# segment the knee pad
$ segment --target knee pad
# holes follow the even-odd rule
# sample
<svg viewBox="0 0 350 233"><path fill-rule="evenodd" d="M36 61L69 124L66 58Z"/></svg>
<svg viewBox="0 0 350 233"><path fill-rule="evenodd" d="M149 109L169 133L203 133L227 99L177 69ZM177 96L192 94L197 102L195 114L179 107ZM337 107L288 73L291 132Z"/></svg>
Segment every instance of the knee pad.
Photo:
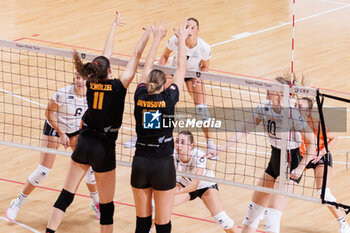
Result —
<svg viewBox="0 0 350 233"><path fill-rule="evenodd" d="M258 227L259 223L262 218L265 208L253 202L251 202L248 207L246 216L242 223L252 228L256 228L255 229Z"/></svg>
<svg viewBox="0 0 350 233"><path fill-rule="evenodd" d="M233 227L234 223L234 221L227 215L225 211L223 211L219 213L213 217L213 218L217 224L218 224L225 229L231 229Z"/></svg>
<svg viewBox="0 0 350 233"><path fill-rule="evenodd" d="M171 231L171 221L170 221L166 224L161 225L155 224L156 228L156 232L159 233L170 233Z"/></svg>
<svg viewBox="0 0 350 233"><path fill-rule="evenodd" d="M28 177L28 181L33 185L36 186L40 184L48 175L51 169L50 169L39 164L36 170Z"/></svg>
<svg viewBox="0 0 350 233"><path fill-rule="evenodd" d="M336 202L336 199L331 192L330 188L326 188L325 191L325 200L331 202ZM322 190L320 189L319 188L318 193L321 197L321 194Z"/></svg>
<svg viewBox="0 0 350 233"><path fill-rule="evenodd" d="M282 214L283 213L279 210L272 208L267 208L265 214L265 222L266 232L280 233L280 222Z"/></svg>
<svg viewBox="0 0 350 233"><path fill-rule="evenodd" d="M91 167L90 167L88 171L87 171L85 176L84 177L84 182L87 184L92 184L90 185L96 184L96 182L95 178L94 173Z"/></svg>
<svg viewBox="0 0 350 233"><path fill-rule="evenodd" d="M208 108L206 104L199 104L195 106L196 116L197 114L198 119L202 120L203 121L208 120L210 118L210 114L208 110Z"/></svg>
<svg viewBox="0 0 350 233"><path fill-rule="evenodd" d="M148 216L150 217L137 217L136 222L136 228L135 233L148 233L150 230L152 223L152 216Z"/></svg>
<svg viewBox="0 0 350 233"><path fill-rule="evenodd" d="M64 189L63 188L59 196L54 205L54 207L63 211L64 213L66 210L70 205L73 201L74 197L75 194L71 193Z"/></svg>
<svg viewBox="0 0 350 233"><path fill-rule="evenodd" d="M113 224L114 207L114 203L113 202L109 202L104 204L100 203L100 224L103 225L109 225Z"/></svg>

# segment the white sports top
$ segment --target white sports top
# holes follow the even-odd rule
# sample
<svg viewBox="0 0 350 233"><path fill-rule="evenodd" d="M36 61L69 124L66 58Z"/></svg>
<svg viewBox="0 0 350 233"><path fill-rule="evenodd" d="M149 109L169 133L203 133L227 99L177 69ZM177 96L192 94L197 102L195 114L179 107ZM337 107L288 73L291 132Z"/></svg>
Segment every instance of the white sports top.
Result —
<svg viewBox="0 0 350 233"><path fill-rule="evenodd" d="M56 113L58 120L59 127L66 133L73 133L79 130L81 119L88 107L86 97L78 98L75 94L74 85L70 85L59 89L53 96L52 98L57 105L58 105L58 109Z"/></svg>
<svg viewBox="0 0 350 233"><path fill-rule="evenodd" d="M174 154L173 153L176 170L178 171L186 173L195 174L197 173L197 168L203 168L203 176L214 177L215 177L214 172L211 170L206 170L207 160L205 156L205 153L200 150L196 148L195 148L191 150L191 156L190 160L186 163L183 163L180 159L175 149ZM178 176L177 177L177 182L178 182L184 186L187 186L189 182L191 182L192 179L188 177ZM209 182L200 180L199 184L198 185L197 190L200 189L204 188L209 187L217 183L212 182Z"/></svg>
<svg viewBox="0 0 350 233"><path fill-rule="evenodd" d="M211 57L211 49L210 45L205 42L205 41L198 37L197 38L197 45L191 49L186 46L187 64L187 69L197 71L201 70L200 69L200 65L202 60L205 61L209 60ZM166 45L169 50L174 51L174 55L171 59L170 57L170 62L169 66L173 67L177 67L178 45L178 40L176 36L172 36L168 41Z"/></svg>
<svg viewBox="0 0 350 233"><path fill-rule="evenodd" d="M265 133L268 135L269 143L273 146L277 148L281 149L282 131L282 120L283 118L282 113L277 113L273 110L271 101L265 100L258 105L254 112L254 117L262 120L263 125ZM289 115L288 122L288 128L291 132L291 140L288 140L287 145L287 149L294 149L298 148L300 143L300 139L298 139L298 131L303 131L307 124L307 123L300 114L298 110L294 108L290 108L292 109L292 115L290 118L290 113L287 114ZM285 133L289 133L288 131Z"/></svg>

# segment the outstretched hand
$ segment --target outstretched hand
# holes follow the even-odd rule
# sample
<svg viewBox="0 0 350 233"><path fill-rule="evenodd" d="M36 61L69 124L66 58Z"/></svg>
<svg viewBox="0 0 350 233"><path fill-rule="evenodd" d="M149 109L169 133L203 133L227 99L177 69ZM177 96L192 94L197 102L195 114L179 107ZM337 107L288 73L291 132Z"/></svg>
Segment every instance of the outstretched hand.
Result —
<svg viewBox="0 0 350 233"><path fill-rule="evenodd" d="M167 23L162 20L161 20L160 24L157 26L155 22L154 25L150 27L151 30L155 39L159 39L159 40L163 39L166 35L167 31Z"/></svg>
<svg viewBox="0 0 350 233"><path fill-rule="evenodd" d="M190 32L190 27L189 29L186 25L186 21L183 25L179 24L179 28L177 29L173 28L174 32L178 39L182 39L185 40L188 36Z"/></svg>

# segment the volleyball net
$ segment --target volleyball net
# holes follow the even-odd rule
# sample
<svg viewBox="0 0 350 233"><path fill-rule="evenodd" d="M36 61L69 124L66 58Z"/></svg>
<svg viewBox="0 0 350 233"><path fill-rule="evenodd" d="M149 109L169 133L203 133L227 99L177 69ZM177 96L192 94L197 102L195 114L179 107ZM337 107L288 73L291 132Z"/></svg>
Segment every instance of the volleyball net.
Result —
<svg viewBox="0 0 350 233"><path fill-rule="evenodd" d="M191 95L185 87L176 108L175 120L164 124L175 124L174 137L181 131L186 130L191 131L195 139L195 146L206 153L207 148L207 139L204 135L203 128L207 131L218 148L226 143L237 132L247 134L225 151L221 151L216 160L208 160L206 169L214 171L215 177L201 176L190 174L178 173L180 175L266 192L286 195L305 200L316 202L321 202L315 186L315 178L312 169L304 172L300 183L291 185L289 179L290 156L287 152L287 142L293 140L301 144L301 138L292 135L289 125L294 123L290 115L296 99L302 97L307 97L314 101L317 95L316 89L295 86L291 87L273 82L246 79L202 72L187 71L186 77L195 77L203 80L206 97L207 112L204 117L198 113ZM72 61L72 51L10 41L0 40L0 144L62 155L71 156L71 151L60 146L57 150L42 147L40 141L42 137L43 126L46 119L45 112L49 101L57 90L71 84L75 73ZM128 88L122 125L117 142L116 152L117 164L130 167L135 148L127 148L123 145L136 136L134 115L134 94L143 65L140 62L135 79ZM281 129L276 129L273 122L265 122L247 132L243 130L255 124L256 107L266 100L266 92L274 92L283 93L282 120L283 125ZM271 147L267 134L277 131L281 132L281 161L280 166L281 174L274 188L268 188L258 186L259 181L264 173L271 157ZM127 60L111 58L112 72L115 78L126 68ZM99 55L86 53L79 53L81 57L87 61ZM154 65L168 74L173 74L175 70L169 67Z"/></svg>

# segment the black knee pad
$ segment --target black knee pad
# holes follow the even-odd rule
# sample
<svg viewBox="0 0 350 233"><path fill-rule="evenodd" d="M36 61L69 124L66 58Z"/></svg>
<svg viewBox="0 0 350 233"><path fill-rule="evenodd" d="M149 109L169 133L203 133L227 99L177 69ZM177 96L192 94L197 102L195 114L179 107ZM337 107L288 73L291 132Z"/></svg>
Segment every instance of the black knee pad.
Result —
<svg viewBox="0 0 350 233"><path fill-rule="evenodd" d="M103 225L109 225L113 224L114 207L114 203L112 202L108 203L106 203L104 204L100 203L100 224Z"/></svg>
<svg viewBox="0 0 350 233"><path fill-rule="evenodd" d="M156 232L159 233L170 233L171 231L171 222L170 220L167 224L161 225L155 224L156 228Z"/></svg>
<svg viewBox="0 0 350 233"><path fill-rule="evenodd" d="M135 233L148 233L151 227L152 223L152 216L148 216L150 217L137 217L136 224L136 228Z"/></svg>
<svg viewBox="0 0 350 233"><path fill-rule="evenodd" d="M70 205L73 201L74 197L75 194L71 193L64 189L63 188L59 196L54 205L54 207L63 211L64 213L66 210Z"/></svg>

